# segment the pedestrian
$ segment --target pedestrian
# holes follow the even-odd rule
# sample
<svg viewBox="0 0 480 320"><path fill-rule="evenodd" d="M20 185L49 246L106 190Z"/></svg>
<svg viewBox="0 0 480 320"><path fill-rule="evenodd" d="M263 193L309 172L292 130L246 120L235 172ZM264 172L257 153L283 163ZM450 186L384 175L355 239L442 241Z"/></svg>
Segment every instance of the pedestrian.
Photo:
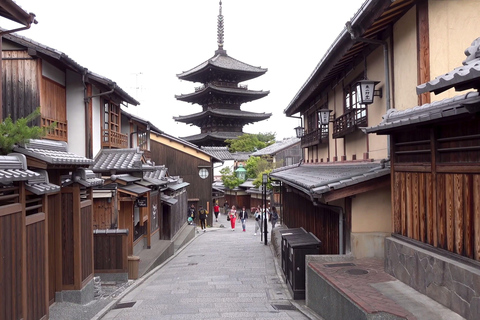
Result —
<svg viewBox="0 0 480 320"><path fill-rule="evenodd" d="M245 206L243 206L241 211L240 211L238 215L241 220L243 231L244 233L246 230L246 221L248 218L248 213L245 208Z"/></svg>
<svg viewBox="0 0 480 320"><path fill-rule="evenodd" d="M228 201L225 201L224 206L223 204L224 210L224 212L227 216L229 211L229 206Z"/></svg>
<svg viewBox="0 0 480 320"><path fill-rule="evenodd" d="M275 206L272 206L271 209L270 215L270 219L272 227L272 231L274 229L277 222L279 218L279 216L278 214Z"/></svg>
<svg viewBox="0 0 480 320"><path fill-rule="evenodd" d="M235 225L236 219L238 215L237 214L236 207L233 205L231 209L228 214L228 216L230 219L230 220L232 231L235 231Z"/></svg>
<svg viewBox="0 0 480 320"><path fill-rule="evenodd" d="M256 236L258 231L261 230L261 220L262 216L261 215L261 211L260 206L258 206L255 211L254 218L255 216L255 230L254 235Z"/></svg>
<svg viewBox="0 0 480 320"><path fill-rule="evenodd" d="M191 204L191 207L188 209L187 214L187 220L189 225L193 224L195 217L195 208L194 204Z"/></svg>
<svg viewBox="0 0 480 320"><path fill-rule="evenodd" d="M198 210L200 222L201 228L204 231L202 232L206 232L206 220L208 216L208 212L206 209L205 210L201 204L199 207L199 212Z"/></svg>
<svg viewBox="0 0 480 320"><path fill-rule="evenodd" d="M220 210L220 208L218 204L218 200L217 202L215 202L214 210L214 214L216 219L216 222L218 222L218 217Z"/></svg>

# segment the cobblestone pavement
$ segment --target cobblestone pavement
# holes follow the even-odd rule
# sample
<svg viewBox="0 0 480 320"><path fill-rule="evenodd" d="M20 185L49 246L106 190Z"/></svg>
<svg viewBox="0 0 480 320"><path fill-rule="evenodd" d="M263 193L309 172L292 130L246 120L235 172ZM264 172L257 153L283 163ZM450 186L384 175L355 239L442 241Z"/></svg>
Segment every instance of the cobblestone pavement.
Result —
<svg viewBox="0 0 480 320"><path fill-rule="evenodd" d="M103 315L101 319L137 319L289 319L310 319L305 313L299 311L291 301L291 297L278 271L278 266L275 262L270 247L263 244L259 234L253 235L255 219L249 219L246 232L242 232L241 223L237 223L235 231L233 231L223 214L217 223L205 232L198 233L192 242L172 258L149 274L144 281L128 291L114 307Z"/></svg>

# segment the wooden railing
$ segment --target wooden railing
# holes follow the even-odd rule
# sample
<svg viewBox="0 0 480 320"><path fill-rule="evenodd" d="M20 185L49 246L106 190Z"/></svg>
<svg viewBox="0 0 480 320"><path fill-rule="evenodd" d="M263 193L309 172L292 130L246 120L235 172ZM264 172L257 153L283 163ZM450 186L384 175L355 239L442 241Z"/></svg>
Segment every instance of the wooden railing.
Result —
<svg viewBox="0 0 480 320"><path fill-rule="evenodd" d="M313 131L306 134L301 138L301 148L305 148L314 145L328 143L328 128L327 126L323 126L320 128L318 128Z"/></svg>
<svg viewBox="0 0 480 320"><path fill-rule="evenodd" d="M127 148L128 146L128 135L126 134L121 134L123 133L107 130L103 130L102 141L102 147L113 148Z"/></svg>
<svg viewBox="0 0 480 320"><path fill-rule="evenodd" d="M352 109L348 111L334 120L333 131L333 135L332 133L333 138L340 138L354 131L358 128L367 125L367 114L366 109L362 108L358 108L356 109Z"/></svg>
<svg viewBox="0 0 480 320"><path fill-rule="evenodd" d="M68 140L68 134L67 121L61 121L44 117L41 117L41 127L48 128L50 128L47 132L46 138L54 140L64 141L67 142Z"/></svg>

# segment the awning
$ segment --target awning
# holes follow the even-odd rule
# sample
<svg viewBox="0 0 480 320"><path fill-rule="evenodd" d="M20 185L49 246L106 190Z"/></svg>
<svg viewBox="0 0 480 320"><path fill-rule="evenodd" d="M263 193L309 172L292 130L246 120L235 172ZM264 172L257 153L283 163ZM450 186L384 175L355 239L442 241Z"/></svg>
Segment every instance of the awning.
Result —
<svg viewBox="0 0 480 320"><path fill-rule="evenodd" d="M170 184L166 187L170 190L175 191L186 187L190 185L191 184L187 182L184 182L175 184Z"/></svg>
<svg viewBox="0 0 480 320"><path fill-rule="evenodd" d="M140 196L152 190L150 189L139 185L133 184L129 184L131 185L118 185L118 190L135 196Z"/></svg>

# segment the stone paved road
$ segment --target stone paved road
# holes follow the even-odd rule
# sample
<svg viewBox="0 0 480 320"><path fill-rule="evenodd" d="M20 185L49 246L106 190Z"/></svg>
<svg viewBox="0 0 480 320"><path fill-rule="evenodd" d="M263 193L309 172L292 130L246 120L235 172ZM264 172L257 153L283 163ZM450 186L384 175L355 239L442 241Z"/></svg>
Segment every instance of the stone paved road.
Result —
<svg viewBox="0 0 480 320"><path fill-rule="evenodd" d="M221 223L228 225L223 214L219 222L205 232L197 234L194 240L173 258L157 269L142 283L126 294L117 306L122 306L122 303L135 302L131 307L112 309L101 319L137 319L296 319L309 319L306 315L295 309L289 300L291 297L286 286L280 277L269 245L265 246L260 240L260 235L253 236L254 219L249 219L246 232L242 232L241 225L237 223L236 230L232 231L230 227L226 228L219 227Z"/></svg>

